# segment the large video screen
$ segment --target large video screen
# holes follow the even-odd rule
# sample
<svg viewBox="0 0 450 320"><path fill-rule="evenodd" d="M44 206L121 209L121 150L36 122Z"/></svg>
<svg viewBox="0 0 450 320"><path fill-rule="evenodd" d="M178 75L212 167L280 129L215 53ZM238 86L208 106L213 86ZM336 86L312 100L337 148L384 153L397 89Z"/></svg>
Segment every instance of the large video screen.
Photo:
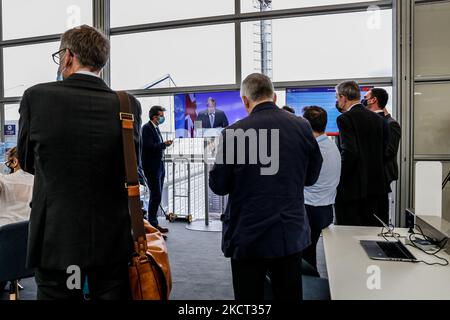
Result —
<svg viewBox="0 0 450 320"><path fill-rule="evenodd" d="M323 108L327 111L328 118L328 122L326 130L326 134L335 134L339 131L337 126L336 119L340 114L335 107L336 101L336 92L335 87L317 87L313 88L306 88L286 89L286 104L295 109L296 115L301 116L303 115L303 108L307 106L319 106ZM361 87L361 98L363 98L366 93L372 89L372 87L367 86L365 87Z"/></svg>
<svg viewBox="0 0 450 320"><path fill-rule="evenodd" d="M218 136L224 128L247 116L247 113L241 99L239 91L224 91L222 92L194 93L192 94L178 94L174 96L175 122L176 138L211 137Z"/></svg>

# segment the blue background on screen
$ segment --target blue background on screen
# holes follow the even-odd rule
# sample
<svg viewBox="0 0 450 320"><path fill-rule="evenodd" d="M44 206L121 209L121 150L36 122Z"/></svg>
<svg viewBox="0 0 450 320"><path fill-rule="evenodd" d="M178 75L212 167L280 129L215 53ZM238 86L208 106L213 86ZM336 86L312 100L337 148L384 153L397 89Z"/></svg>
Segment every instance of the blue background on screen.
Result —
<svg viewBox="0 0 450 320"><path fill-rule="evenodd" d="M222 92L216 92L200 93L190 94L195 99L197 108L196 110L197 114L207 109L207 101L209 97L215 98L217 109L224 111L228 119L229 126L237 121L246 117L247 113L241 99L239 91L224 91ZM174 98L175 120L175 130L185 129L186 96L189 94L176 94Z"/></svg>
<svg viewBox="0 0 450 320"><path fill-rule="evenodd" d="M336 92L335 87L317 87L315 88L290 89L286 89L286 104L294 108L297 116L302 116L304 107L313 105L323 107L327 112L328 118L328 122L326 130L327 133L339 132L337 125L336 120L340 114L335 107L336 99ZM361 95L361 100L364 96L365 92L369 91L372 87L361 87L362 92Z"/></svg>

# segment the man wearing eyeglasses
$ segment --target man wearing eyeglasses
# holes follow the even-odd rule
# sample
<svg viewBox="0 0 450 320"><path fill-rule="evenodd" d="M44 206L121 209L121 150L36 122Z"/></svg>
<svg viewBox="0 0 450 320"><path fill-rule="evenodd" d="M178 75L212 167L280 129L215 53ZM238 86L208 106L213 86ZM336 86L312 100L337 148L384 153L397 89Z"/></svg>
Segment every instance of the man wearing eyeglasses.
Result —
<svg viewBox="0 0 450 320"><path fill-rule="evenodd" d="M35 181L30 222L27 265L36 268L36 280L38 287L38 299L66 299L83 300L88 295L92 300L107 299L129 299L129 289L127 263L132 250L131 226L126 193L124 187L125 178L118 96L99 76L109 57L110 44L108 39L94 28L84 25L69 30L62 35L60 50L52 55L58 66L58 81L37 85L25 91L21 102L18 145L19 159L25 171L35 174ZM130 101L134 116L134 135L138 159L140 147L141 108L139 102L130 95Z"/></svg>

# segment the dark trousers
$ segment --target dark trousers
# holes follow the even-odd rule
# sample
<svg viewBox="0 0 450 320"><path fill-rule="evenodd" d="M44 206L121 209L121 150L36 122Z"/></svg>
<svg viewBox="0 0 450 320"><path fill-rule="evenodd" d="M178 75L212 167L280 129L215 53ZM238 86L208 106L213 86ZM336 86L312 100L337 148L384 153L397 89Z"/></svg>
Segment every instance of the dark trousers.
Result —
<svg viewBox="0 0 450 320"><path fill-rule="evenodd" d="M81 289L69 289L67 283L73 283L74 272L68 274L66 271L37 268L35 275L35 279L38 287L37 296L37 300L84 300L88 299L93 300L131 300L131 292L129 283L128 268L128 263L124 263L101 268L96 268L85 270L81 270ZM87 286L90 294L86 297L83 293L87 276Z"/></svg>
<svg viewBox="0 0 450 320"><path fill-rule="evenodd" d="M306 211L309 221L311 232L311 245L303 251L303 259L307 262L313 267L317 270L316 247L321 234L322 230L329 226L333 221L333 205L323 206L316 206L305 205Z"/></svg>
<svg viewBox="0 0 450 320"><path fill-rule="evenodd" d="M368 226L382 227L382 225L374 216L374 214L387 224L389 223L389 203L388 194L381 196L369 197L352 201L344 202L339 201L335 203L336 224L339 225Z"/></svg>
<svg viewBox="0 0 450 320"><path fill-rule="evenodd" d="M162 193L165 175L165 171L164 164L161 162L160 170L150 172L145 170L144 171L150 191L150 201L148 209L148 220L154 227L158 226L157 214L161 201L162 197Z"/></svg>
<svg viewBox="0 0 450 320"><path fill-rule="evenodd" d="M264 288L266 276L269 271L272 284L273 295L275 300L288 300L301 301L303 296L302 291L301 264L301 252L297 254L281 258L269 259L245 259L241 260L231 259L234 294L236 300L258 300L260 301L264 299Z"/></svg>

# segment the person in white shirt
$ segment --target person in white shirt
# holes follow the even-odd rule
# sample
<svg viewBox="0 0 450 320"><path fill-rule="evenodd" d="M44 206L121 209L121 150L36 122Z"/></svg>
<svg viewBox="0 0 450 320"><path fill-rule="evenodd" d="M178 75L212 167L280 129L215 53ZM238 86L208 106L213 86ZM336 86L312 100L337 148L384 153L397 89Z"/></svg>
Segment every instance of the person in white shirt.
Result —
<svg viewBox="0 0 450 320"><path fill-rule="evenodd" d="M336 144L331 141L325 133L327 124L327 112L323 108L316 106L312 106L303 108L303 117L309 121L319 146L323 160L322 166L318 180L314 185L304 189L305 206L311 230L311 245L303 251L303 259L317 270L316 261L316 247L322 230L330 225L333 221L333 203L334 205L341 172L341 156Z"/></svg>
<svg viewBox="0 0 450 320"><path fill-rule="evenodd" d="M17 222L29 220L31 210L30 205L32 197L34 176L23 171L20 166L18 159L18 155L16 147L14 147L8 152L6 166L11 170L11 174L6 175L0 174L0 226Z"/></svg>

